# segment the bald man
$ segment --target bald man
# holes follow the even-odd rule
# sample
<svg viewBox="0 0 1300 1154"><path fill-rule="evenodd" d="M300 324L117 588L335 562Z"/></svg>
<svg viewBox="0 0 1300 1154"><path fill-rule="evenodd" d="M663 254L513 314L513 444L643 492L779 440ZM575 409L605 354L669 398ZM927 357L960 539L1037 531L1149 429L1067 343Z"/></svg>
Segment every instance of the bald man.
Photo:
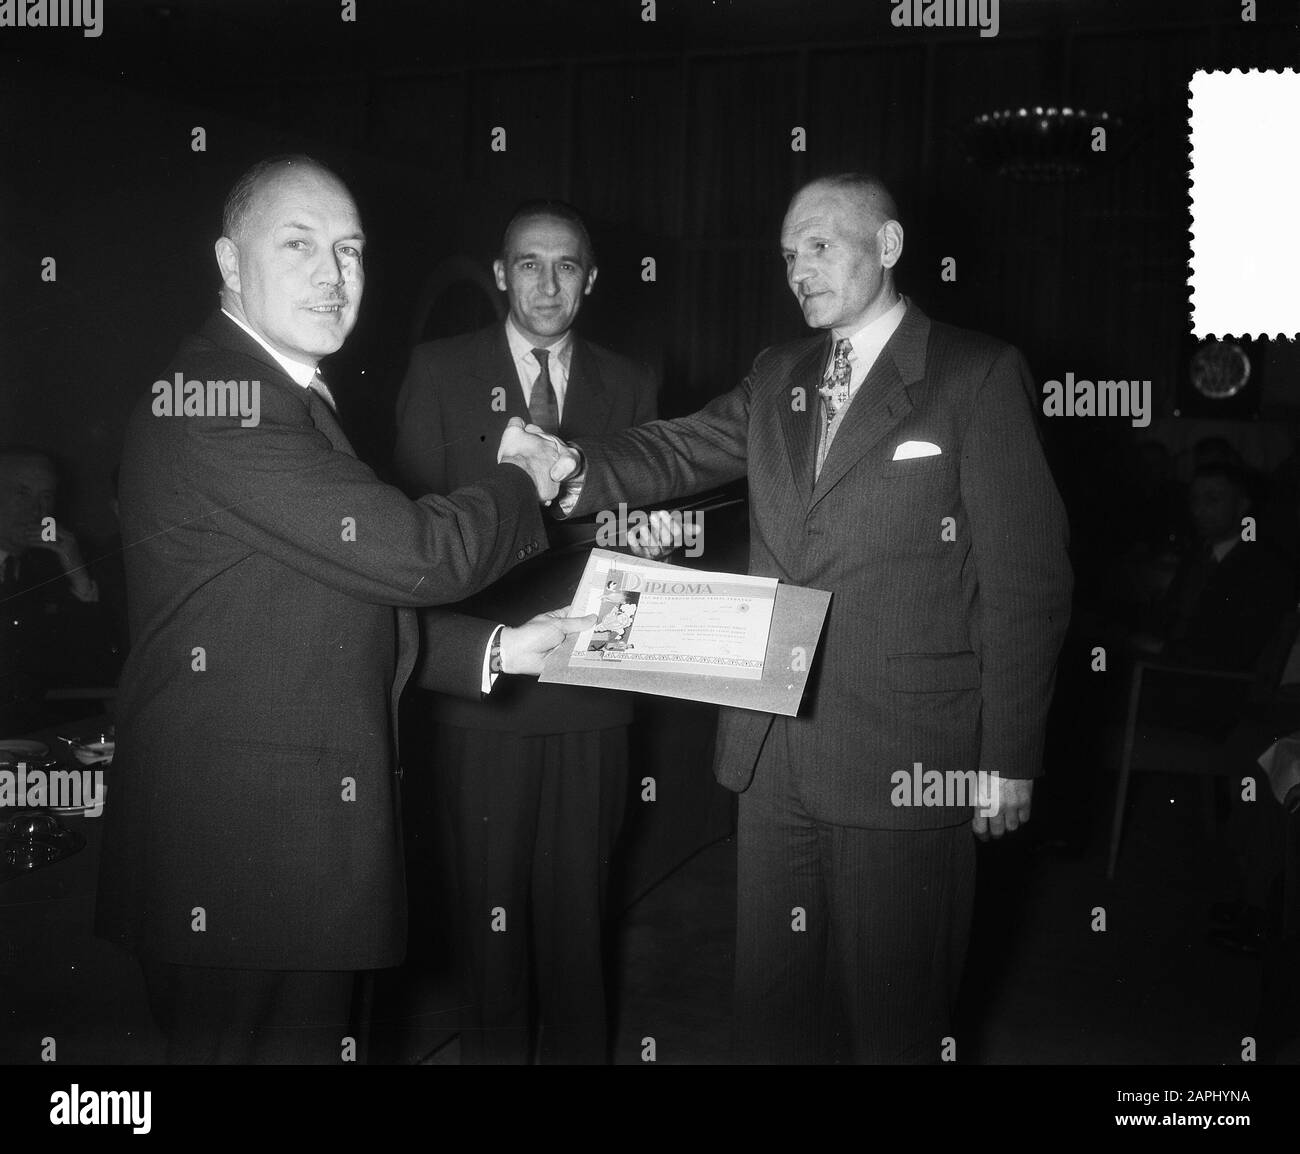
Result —
<svg viewBox="0 0 1300 1154"><path fill-rule="evenodd" d="M221 303L199 335L188 338L129 419L121 473L120 502L132 643L118 699L118 749L108 801L96 928L140 958L151 1003L174 1062L333 1062L355 1060L357 1031L349 1019L354 973L399 964L405 949L406 905L397 827L395 708L416 657L415 608L463 600L547 546L538 503L556 492L547 474L557 453L514 423L502 431L495 465L471 488L413 500L381 482L350 448L317 364L341 347L355 323L364 287L364 235L356 205L340 179L309 157L291 156L256 164L230 191L216 248ZM546 652L579 623L542 615L514 629L460 617L426 672L431 686L477 699L492 689L496 670L536 673Z"/></svg>
<svg viewBox="0 0 1300 1154"><path fill-rule="evenodd" d="M614 437L576 441L586 464L562 504L575 515L681 496L749 476L752 573L833 592L806 698L795 719L724 707L716 742L715 776L740 795L735 1040L737 1059L764 1062L938 1062L944 1053L973 910L975 836L999 836L1028 819L1059 647L1068 621L1071 585L1063 508L1039 446L1028 367L1016 348L932 321L894 287L905 235L892 196L870 175L845 174L811 183L793 196L780 242L789 286L815 336L762 351L742 383L693 416L649 424Z"/></svg>

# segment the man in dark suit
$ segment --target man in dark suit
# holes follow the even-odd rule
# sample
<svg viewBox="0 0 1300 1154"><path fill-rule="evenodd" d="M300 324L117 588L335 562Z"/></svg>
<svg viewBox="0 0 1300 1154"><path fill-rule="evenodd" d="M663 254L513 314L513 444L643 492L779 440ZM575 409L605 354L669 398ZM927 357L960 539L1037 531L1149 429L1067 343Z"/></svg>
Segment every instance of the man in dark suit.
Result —
<svg viewBox="0 0 1300 1154"><path fill-rule="evenodd" d="M1197 467L1189 489L1187 502L1197 539L1182 559L1170 585L1154 609L1154 636L1138 636L1136 646L1139 650L1179 664L1239 670L1253 666L1286 611L1294 606L1294 575L1283 556L1270 543L1247 534L1243 522L1253 509L1247 478L1239 467L1230 463L1210 463Z"/></svg>
<svg viewBox="0 0 1300 1154"><path fill-rule="evenodd" d="M1064 511L1039 446L1029 370L1016 348L932 321L894 289L893 270L903 250L903 233L891 196L877 179L850 174L810 183L793 197L781 233L788 283L816 337L761 351L741 384L691 417L655 423L605 440L578 441L586 464L561 506L577 515L627 502L653 502L749 476L752 573L833 592L807 700L797 719L727 708L720 713L715 770L720 783L740 792L736 1010L736 1057L756 1061L940 1061L965 952L974 884L971 797L949 786L917 806L912 774L999 775L1001 809L972 818L976 834L997 836L1027 820L1071 587Z"/></svg>
<svg viewBox="0 0 1300 1154"><path fill-rule="evenodd" d="M537 1047L544 1062L603 1062L607 1048L602 936L609 857L625 805L630 698L613 692L518 681L480 702L440 694L431 698L435 727L432 774L437 793L422 808L408 804L408 845L433 826L425 815L437 809L449 827L457 943L462 947L467 1006L461 1037L463 1062L526 1062ZM578 336L572 327L598 276L592 246L582 218L568 204L538 201L522 205L507 224L493 272L510 305L507 320L464 336L417 346L397 403L396 465L410 493L443 492L474 482L495 469L492 447L512 415L564 437L609 434L655 418L655 388L648 371ZM480 618L519 622L571 599L585 562L585 550L523 566L459 608ZM436 660L451 618L443 613L426 616L425 649ZM530 990L537 990L534 1039ZM558 548L568 526L554 525Z"/></svg>
<svg viewBox="0 0 1300 1154"><path fill-rule="evenodd" d="M537 502L555 493L533 439L516 424L502 434L498 466L470 490L413 501L381 481L353 454L316 365L341 346L354 325L364 286L362 229L355 203L339 179L308 157L286 157L259 163L233 187L216 247L223 307L190 339L129 419L121 476L121 504L132 643L119 697L118 748L107 812L97 916L98 932L138 955L172 1061L337 1061L355 1057L348 1020L355 971L396 965L405 953L406 913L396 808L394 709L416 658L415 608L461 599L547 547ZM494 623L461 620L428 674L441 688L475 697L490 687ZM498 665L507 672L531 670L576 621L543 619L500 634Z"/></svg>

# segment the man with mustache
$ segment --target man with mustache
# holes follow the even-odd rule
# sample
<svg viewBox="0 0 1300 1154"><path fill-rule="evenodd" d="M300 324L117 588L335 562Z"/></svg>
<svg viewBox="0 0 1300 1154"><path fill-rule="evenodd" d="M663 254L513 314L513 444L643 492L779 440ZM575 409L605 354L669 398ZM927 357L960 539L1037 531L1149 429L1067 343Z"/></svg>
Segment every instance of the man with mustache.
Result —
<svg viewBox="0 0 1300 1154"><path fill-rule="evenodd" d="M120 501L132 642L118 701L118 746L107 810L97 918L97 932L136 953L172 1062L332 1062L356 1058L349 1016L355 972L397 965L405 950L406 907L397 825L395 709L416 657L415 608L462 599L548 546L537 503L555 495L548 471L557 454L514 422L501 434L497 466L473 488L412 500L379 480L353 453L316 366L341 347L355 323L364 288L364 236L355 202L337 176L309 157L291 155L256 164L230 191L215 252L222 282L220 310L184 343L161 378L257 382L257 422L215 413L158 415L152 394L142 397L129 421L121 473ZM475 621L425 670L437 688L475 698L490 690L493 640L503 672L537 672L545 653L582 622L544 615L513 630Z"/></svg>
<svg viewBox="0 0 1300 1154"><path fill-rule="evenodd" d="M743 1061L923 1063L943 1060L972 911L976 836L999 836L1028 819L1057 658L1069 615L1071 583L1064 511L1041 450L1034 419L1032 380L1021 353L1000 341L932 321L894 287L904 234L892 196L879 179L859 173L813 181L793 197L783 222L781 246L789 286L816 336L760 352L744 381L694 415L580 443L586 466L562 503L572 513L660 501L749 476L752 573L833 592L804 706L794 719L725 707L720 714L714 770L720 782L739 793L735 1047ZM944 795L917 806L909 776L932 773L998 774L1002 807L989 815ZM664 519L656 518L644 536L670 543Z"/></svg>

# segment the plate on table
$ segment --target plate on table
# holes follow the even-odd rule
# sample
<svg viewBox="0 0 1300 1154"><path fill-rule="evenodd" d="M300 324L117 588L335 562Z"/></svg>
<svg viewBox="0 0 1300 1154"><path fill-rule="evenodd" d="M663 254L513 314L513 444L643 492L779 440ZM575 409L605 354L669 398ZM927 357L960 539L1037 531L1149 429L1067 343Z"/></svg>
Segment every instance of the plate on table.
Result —
<svg viewBox="0 0 1300 1154"><path fill-rule="evenodd" d="M101 739L75 741L69 743L72 752L77 761L84 766L111 763L115 752L115 742L111 739Z"/></svg>
<svg viewBox="0 0 1300 1154"><path fill-rule="evenodd" d="M74 786L65 786L65 788L74 788L75 792L58 799L80 804L57 805L49 804L42 808L53 814L72 816L92 815L97 816L101 813L107 788L105 777L98 768L88 766L81 770L68 770L79 779ZM51 796L50 802L57 800Z"/></svg>
<svg viewBox="0 0 1300 1154"><path fill-rule="evenodd" d="M45 807L49 813L65 816L86 816L89 810L93 814L102 813L103 793L92 797L92 803L88 805L63 807L55 806Z"/></svg>
<svg viewBox="0 0 1300 1154"><path fill-rule="evenodd" d="M47 758L50 752L49 747L41 742L24 739L6 739L0 741L0 765L13 765L20 761L41 760Z"/></svg>

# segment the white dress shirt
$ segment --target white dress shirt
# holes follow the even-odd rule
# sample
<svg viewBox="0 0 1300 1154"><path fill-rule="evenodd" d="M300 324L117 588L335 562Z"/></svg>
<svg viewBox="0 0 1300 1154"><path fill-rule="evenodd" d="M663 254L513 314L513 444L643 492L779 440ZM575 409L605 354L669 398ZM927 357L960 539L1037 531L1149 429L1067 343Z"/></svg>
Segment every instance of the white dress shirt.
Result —
<svg viewBox="0 0 1300 1154"><path fill-rule="evenodd" d="M1211 551L1217 563L1222 563L1226 557L1241 541L1240 536L1234 536L1214 544Z"/></svg>
<svg viewBox="0 0 1300 1154"><path fill-rule="evenodd" d="M849 398L850 403L878 358L885 345L901 323L907 308L907 299L901 296L894 306L883 315L852 333L833 331L832 358L835 343L847 336L851 341Z"/></svg>
<svg viewBox="0 0 1300 1154"><path fill-rule="evenodd" d="M531 398L533 387L540 373L540 365L533 353L535 345L516 328L512 318L508 317L505 325L508 342L523 394L526 409ZM573 348L570 329L558 341L547 347L549 372L557 403L557 416L562 419Z"/></svg>
<svg viewBox="0 0 1300 1154"><path fill-rule="evenodd" d="M275 361L295 383L304 388L312 387L314 380L316 389L336 412L337 406L328 388L320 377L316 366L288 358L274 348L242 320L223 308L222 312L258 343Z"/></svg>

